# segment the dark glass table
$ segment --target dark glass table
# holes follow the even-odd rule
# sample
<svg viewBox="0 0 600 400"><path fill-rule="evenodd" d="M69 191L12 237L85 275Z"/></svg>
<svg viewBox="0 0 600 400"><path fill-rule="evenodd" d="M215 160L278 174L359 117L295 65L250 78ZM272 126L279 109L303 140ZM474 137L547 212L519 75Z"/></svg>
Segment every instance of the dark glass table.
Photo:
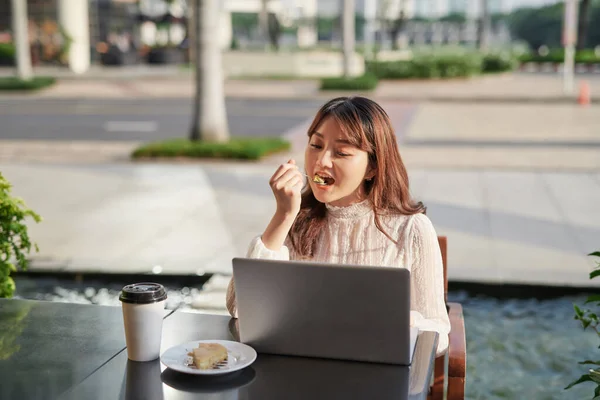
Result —
<svg viewBox="0 0 600 400"><path fill-rule="evenodd" d="M391 365L260 354L254 363L243 371L216 377L208 377L182 374L166 368L157 360L145 363L132 362L127 359L121 309L116 307L19 300L0 300L0 400L17 399L61 399L131 399L158 400L206 398L215 399L390 399L409 400L426 399L432 374L437 337L435 332L421 332L418 338L412 365L408 367ZM186 342L203 339L236 340L235 320L230 317L165 310L161 353L173 346Z"/></svg>

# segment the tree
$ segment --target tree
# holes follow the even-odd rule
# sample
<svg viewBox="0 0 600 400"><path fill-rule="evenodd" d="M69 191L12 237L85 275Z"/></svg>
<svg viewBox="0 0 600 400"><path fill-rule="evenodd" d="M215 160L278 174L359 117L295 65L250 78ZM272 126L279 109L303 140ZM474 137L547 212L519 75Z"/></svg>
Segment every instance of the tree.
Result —
<svg viewBox="0 0 600 400"><path fill-rule="evenodd" d="M271 46L277 51L279 50L279 40L282 32L282 28L277 15L273 13L268 13L268 34Z"/></svg>
<svg viewBox="0 0 600 400"><path fill-rule="evenodd" d="M404 31L406 23L405 6L405 2L406 1L402 0L400 4L398 16L394 21L391 28L392 48L396 51L398 48L398 39L400 34Z"/></svg>
<svg viewBox="0 0 600 400"><path fill-rule="evenodd" d="M579 10L578 24L577 45L576 44L577 50L581 50L585 48L588 33L588 29L590 20L591 2L590 0L581 0Z"/></svg>
<svg viewBox="0 0 600 400"><path fill-rule="evenodd" d="M192 37L194 41L193 59L195 83L195 96L190 136L190 140L194 141L201 140L223 142L229 140L229 133L226 113L224 93L220 43L215 32L219 32L219 0L193 0L192 12L194 31Z"/></svg>
<svg viewBox="0 0 600 400"><path fill-rule="evenodd" d="M343 33L342 37L343 43L343 73L346 78L350 77L351 63L354 52L355 42L355 33L354 24L355 20L354 13L354 0L343 0L343 8L342 17Z"/></svg>
<svg viewBox="0 0 600 400"><path fill-rule="evenodd" d="M586 44L590 47L594 47L600 44L600 5L592 7L589 29Z"/></svg>
<svg viewBox="0 0 600 400"><path fill-rule="evenodd" d="M564 3L556 3L551 5L535 8L523 8L513 11L506 19L509 24L511 35L516 39L526 41L534 50L543 45L553 48L558 48L562 47L561 39L562 33L564 14ZM581 10L578 29L578 35L581 40L577 42L580 49L585 46L590 47L594 47L600 44L600 1L590 1L589 10ZM582 28L582 21L588 21ZM587 13L588 17L581 17Z"/></svg>
<svg viewBox="0 0 600 400"><path fill-rule="evenodd" d="M29 47L28 28L27 0L12 0L12 21L14 44L15 44L17 73L20 80L31 80L33 76L30 51Z"/></svg>
<svg viewBox="0 0 600 400"><path fill-rule="evenodd" d="M269 0L261 0L261 8L259 12L259 25L260 37L266 49L268 49L269 38L269 34L268 7Z"/></svg>
<svg viewBox="0 0 600 400"><path fill-rule="evenodd" d="M524 8L516 10L512 13L509 19L510 30L513 37L527 42L531 48L536 49L543 45L550 47L561 47L561 36L564 13L564 4L557 3L552 5L536 8Z"/></svg>

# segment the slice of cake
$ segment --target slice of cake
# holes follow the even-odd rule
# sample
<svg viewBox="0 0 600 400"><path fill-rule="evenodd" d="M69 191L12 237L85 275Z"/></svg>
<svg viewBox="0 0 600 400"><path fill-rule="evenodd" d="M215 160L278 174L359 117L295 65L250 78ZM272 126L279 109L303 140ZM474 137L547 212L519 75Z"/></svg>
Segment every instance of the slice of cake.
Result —
<svg viewBox="0 0 600 400"><path fill-rule="evenodd" d="M210 369L215 367L219 363L227 360L228 356L227 349L223 346L219 344L215 343L200 343L198 347L193 349L192 354L194 365L199 369Z"/></svg>
<svg viewBox="0 0 600 400"><path fill-rule="evenodd" d="M320 185L324 185L325 184L325 180L320 176L316 174L315 174L313 178L313 182L314 182Z"/></svg>

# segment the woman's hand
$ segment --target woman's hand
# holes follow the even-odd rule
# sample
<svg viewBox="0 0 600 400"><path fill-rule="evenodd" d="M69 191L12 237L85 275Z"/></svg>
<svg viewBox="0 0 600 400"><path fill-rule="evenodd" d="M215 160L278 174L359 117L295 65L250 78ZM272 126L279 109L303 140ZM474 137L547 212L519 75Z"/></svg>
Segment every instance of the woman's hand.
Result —
<svg viewBox="0 0 600 400"><path fill-rule="evenodd" d="M304 176L299 170L294 159L290 159L286 164L282 164L276 171L271 178L269 183L276 199L277 209L276 213L282 217L295 218L300 211L301 199L301 191L303 186Z"/></svg>
<svg viewBox="0 0 600 400"><path fill-rule="evenodd" d="M279 251L283 245L288 234L300 209L301 199L301 190L303 186L304 176L299 170L294 160L292 159L287 163L280 166L273 175L269 182L275 197L277 205L275 214L262 235L262 240L266 248L275 251Z"/></svg>

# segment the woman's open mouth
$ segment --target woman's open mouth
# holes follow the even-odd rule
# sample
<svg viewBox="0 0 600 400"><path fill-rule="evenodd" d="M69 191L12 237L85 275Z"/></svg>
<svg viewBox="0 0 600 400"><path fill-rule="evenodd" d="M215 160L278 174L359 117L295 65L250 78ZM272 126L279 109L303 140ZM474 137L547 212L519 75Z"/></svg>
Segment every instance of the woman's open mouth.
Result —
<svg viewBox="0 0 600 400"><path fill-rule="evenodd" d="M328 186L332 185L335 181L333 178L327 175L323 174L315 174L313 178L313 182L318 185L323 186Z"/></svg>

